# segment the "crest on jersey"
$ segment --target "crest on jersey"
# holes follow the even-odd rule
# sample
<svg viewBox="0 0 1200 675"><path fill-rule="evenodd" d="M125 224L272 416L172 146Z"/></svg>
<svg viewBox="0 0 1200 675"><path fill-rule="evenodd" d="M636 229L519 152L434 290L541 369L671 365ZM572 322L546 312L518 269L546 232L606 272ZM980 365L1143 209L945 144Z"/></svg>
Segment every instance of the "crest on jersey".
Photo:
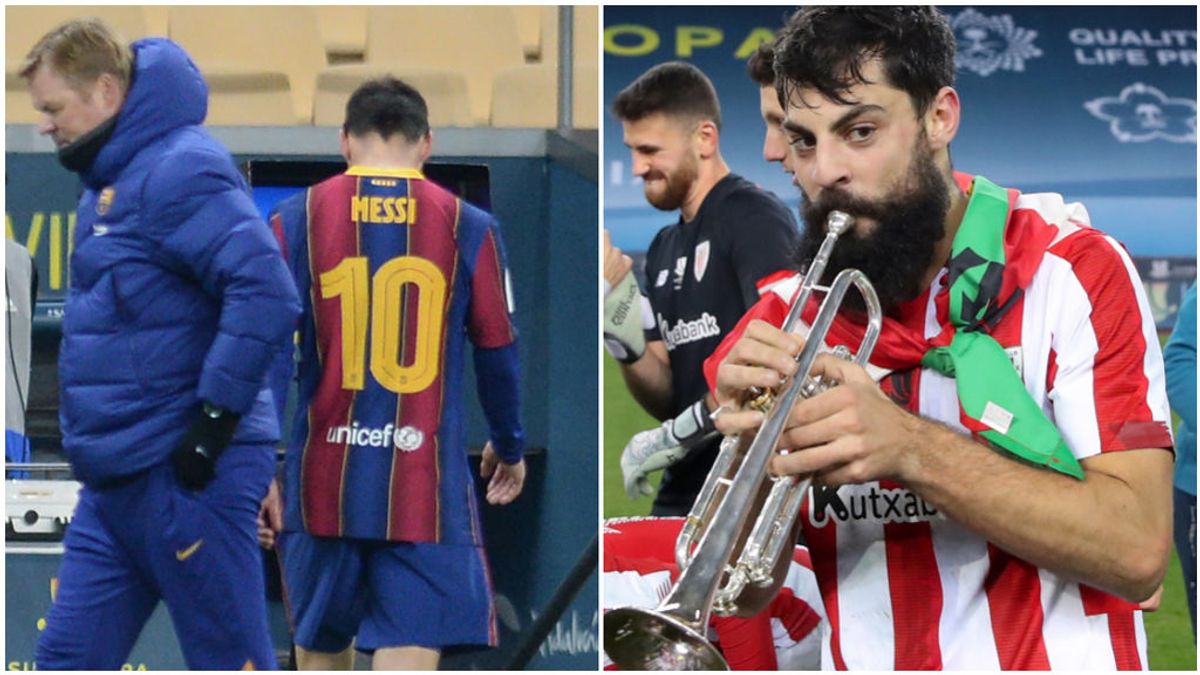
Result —
<svg viewBox="0 0 1200 675"><path fill-rule="evenodd" d="M1033 44L1038 35L1037 31L1016 27L1010 14L987 16L972 8L968 8L956 15L950 15L950 26L955 35L957 43L956 68L968 70L985 77L998 70L1021 72L1025 71L1025 61L1043 55L1043 51Z"/></svg>
<svg viewBox="0 0 1200 675"><path fill-rule="evenodd" d="M110 211L115 195L115 189L110 186L103 189L98 196L96 207L96 213L101 216L105 215Z"/></svg>
<svg viewBox="0 0 1200 675"><path fill-rule="evenodd" d="M406 426L399 429L395 432L394 441L397 448L404 452L412 452L418 449L423 443L424 439L424 435L422 431L412 426Z"/></svg>
<svg viewBox="0 0 1200 675"><path fill-rule="evenodd" d="M682 286L683 281L687 264L687 256L682 256L677 258L673 277L673 286L674 290L680 290Z"/></svg>
<svg viewBox="0 0 1200 675"><path fill-rule="evenodd" d="M693 270L695 278L697 282L701 281L706 271L710 256L710 241L706 240L696 245L695 249L694 264Z"/></svg>

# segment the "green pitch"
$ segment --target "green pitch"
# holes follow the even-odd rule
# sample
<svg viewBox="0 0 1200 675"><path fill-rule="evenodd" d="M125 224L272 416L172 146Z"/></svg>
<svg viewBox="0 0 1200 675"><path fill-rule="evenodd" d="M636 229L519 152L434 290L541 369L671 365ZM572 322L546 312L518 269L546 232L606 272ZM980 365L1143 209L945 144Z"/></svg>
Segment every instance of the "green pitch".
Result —
<svg viewBox="0 0 1200 675"><path fill-rule="evenodd" d="M625 493L619 463L621 449L633 434L657 425L657 421L645 413L627 392L618 365L605 354L604 362L604 517L646 515L650 510L651 498L630 499ZM1164 596L1159 611L1145 614L1150 667L1155 670L1196 671L1196 652L1193 632L1191 628L1178 557L1173 554L1165 582ZM652 481L657 485L658 472Z"/></svg>
<svg viewBox="0 0 1200 675"><path fill-rule="evenodd" d="M658 422L644 411L627 391L617 362L606 354L604 360L604 517L648 515L653 497L646 497L635 500L629 498L625 492L619 463L620 453L627 442L635 433L657 426ZM657 487L661 472L652 475L651 482Z"/></svg>

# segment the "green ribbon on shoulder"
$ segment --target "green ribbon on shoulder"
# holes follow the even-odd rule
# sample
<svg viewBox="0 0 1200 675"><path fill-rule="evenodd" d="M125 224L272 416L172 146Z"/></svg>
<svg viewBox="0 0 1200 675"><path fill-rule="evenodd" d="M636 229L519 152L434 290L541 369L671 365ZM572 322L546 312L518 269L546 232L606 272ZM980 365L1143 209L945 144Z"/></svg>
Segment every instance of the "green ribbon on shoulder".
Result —
<svg viewBox="0 0 1200 675"><path fill-rule="evenodd" d="M954 333L949 345L930 349L922 359L922 364L956 380L956 387L961 409L975 424L973 430L994 446L1033 464L1050 468L1079 479L1083 479L1083 470L1057 430L1029 394L1005 351L997 341L981 329L987 319L1006 310L1010 301L1020 294L1020 289L1001 306L996 303L1004 276L1005 258L1004 237L1008 214L1007 191L982 177L976 175L964 218L953 241L949 267L949 314Z"/></svg>

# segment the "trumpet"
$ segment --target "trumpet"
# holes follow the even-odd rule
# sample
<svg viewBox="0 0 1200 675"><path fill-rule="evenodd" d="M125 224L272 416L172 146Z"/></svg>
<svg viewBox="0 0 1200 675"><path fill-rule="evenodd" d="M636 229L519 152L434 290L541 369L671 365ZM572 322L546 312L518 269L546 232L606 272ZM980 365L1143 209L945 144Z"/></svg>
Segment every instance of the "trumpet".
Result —
<svg viewBox="0 0 1200 675"><path fill-rule="evenodd" d="M863 297L867 315L866 329L855 356L844 346L835 347L834 354L865 367L882 327L882 310L873 286L862 272L852 269L842 270L828 287L818 286L837 240L853 223L848 213L832 211L827 220L827 232L783 323L782 330L792 333L814 289L826 291L805 345L797 357L796 375L781 385L779 393L764 393L748 404L765 410L765 420L747 447L748 434L725 437L716 459L676 541L675 556L681 575L655 610L626 607L607 612L604 618L604 645L607 656L623 670L727 670L729 665L705 636L711 612L726 616L738 612L747 589L771 587L777 579L774 570L793 544L790 535L812 477L768 476L767 468L791 410L799 398L811 398L838 383L809 375L848 289L853 285ZM744 531L753 513L758 513L747 536Z"/></svg>

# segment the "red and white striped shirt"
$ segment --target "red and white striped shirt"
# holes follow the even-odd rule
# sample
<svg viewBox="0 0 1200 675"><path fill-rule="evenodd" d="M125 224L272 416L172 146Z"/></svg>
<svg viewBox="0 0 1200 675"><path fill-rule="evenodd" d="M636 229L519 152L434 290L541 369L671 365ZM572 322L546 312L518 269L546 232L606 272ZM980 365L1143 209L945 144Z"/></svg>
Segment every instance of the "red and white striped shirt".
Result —
<svg viewBox="0 0 1200 675"><path fill-rule="evenodd" d="M1013 557L944 515L896 482L877 481L840 487L835 493L811 491L801 511L804 529L829 620L822 656L824 668L887 670L948 669L1057 669L1100 670L1148 668L1141 613L1134 605ZM1151 311L1133 263L1119 242L1091 228L1085 208L1049 193L1017 196L1009 217L1031 219L1031 225L1058 229L1029 287L991 333L1011 356L1028 390L1079 460L1109 451L1172 446L1161 352ZM967 433L961 423L955 381L929 368L900 372L873 371L886 394L911 411ZM932 338L947 321L943 271L923 297L912 303L902 322ZM774 280L767 290L789 301L799 284L798 276Z"/></svg>
<svg viewBox="0 0 1200 675"><path fill-rule="evenodd" d="M820 595L806 547L796 546L783 588L763 614L748 619L712 617L708 639L715 641L734 670L815 670L820 668L824 615ZM674 545L684 518L631 518L606 520L604 530L604 570L603 605L605 610L626 606L653 608L668 594L677 572L674 562ZM605 655L605 669L616 669Z"/></svg>

